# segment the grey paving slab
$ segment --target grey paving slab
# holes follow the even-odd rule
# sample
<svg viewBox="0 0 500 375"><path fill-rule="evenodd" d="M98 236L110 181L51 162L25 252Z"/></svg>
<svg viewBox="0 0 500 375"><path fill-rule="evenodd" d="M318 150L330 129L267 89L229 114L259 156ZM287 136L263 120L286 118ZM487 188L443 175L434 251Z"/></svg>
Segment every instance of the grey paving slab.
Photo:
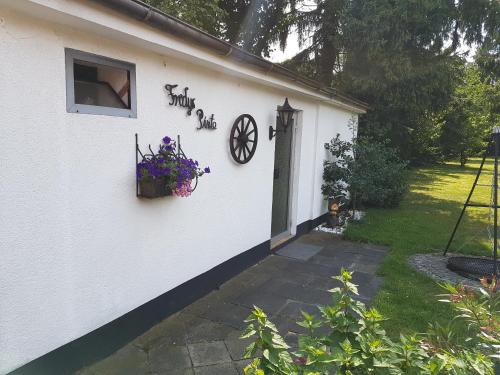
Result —
<svg viewBox="0 0 500 375"><path fill-rule="evenodd" d="M371 264L358 262L353 264L349 269L355 273L358 272L362 273L366 273L374 275L379 267L378 264Z"/></svg>
<svg viewBox="0 0 500 375"><path fill-rule="evenodd" d="M345 268L353 265L359 258L357 255L347 254L339 255L332 257L321 255L323 253L313 256L310 260L310 262L328 268L329 274L331 276L338 274L340 272L341 268Z"/></svg>
<svg viewBox="0 0 500 375"><path fill-rule="evenodd" d="M258 267L252 267L244 272L228 281L221 286L217 292L218 296L225 298L231 297L241 293L241 291L250 288L256 288L261 286L265 284L268 280L272 278L274 273L270 269L268 270Z"/></svg>
<svg viewBox="0 0 500 375"><path fill-rule="evenodd" d="M216 342L189 344L188 348L191 358L194 367L205 366L224 363L231 362L231 358L224 342L222 341L214 341Z"/></svg>
<svg viewBox="0 0 500 375"><path fill-rule="evenodd" d="M213 306L200 313L200 317L219 323L226 325L235 329L243 329L245 326L244 320L250 315L251 309L239 305L235 305L230 303L222 303Z"/></svg>
<svg viewBox="0 0 500 375"><path fill-rule="evenodd" d="M303 286L310 288L318 289L320 290L327 291L335 287L340 285L340 283L332 278L333 277L311 277L311 279Z"/></svg>
<svg viewBox="0 0 500 375"><path fill-rule="evenodd" d="M247 347L254 341L252 338L244 339L236 338L232 338L234 339L229 339L225 340L225 344L228 351L232 360L239 360L243 359L243 355Z"/></svg>
<svg viewBox="0 0 500 375"><path fill-rule="evenodd" d="M185 346L180 346L163 345L159 346L156 346L150 349L148 353L150 370L157 373L178 371L191 368L192 364L187 347Z"/></svg>
<svg viewBox="0 0 500 375"><path fill-rule="evenodd" d="M321 246L295 242L293 242L276 251L278 255L284 256L295 259L307 261L307 260L321 251L323 247Z"/></svg>
<svg viewBox="0 0 500 375"><path fill-rule="evenodd" d="M164 320L133 341L133 344L145 350L149 350L152 346L171 345L185 345L185 332L184 319L174 315L174 316Z"/></svg>
<svg viewBox="0 0 500 375"><path fill-rule="evenodd" d="M95 375L145 375L149 373L149 368L147 360L148 360L146 352L130 344L129 344L111 356L99 362L86 371L90 374Z"/></svg>
<svg viewBox="0 0 500 375"><path fill-rule="evenodd" d="M238 373L236 367L233 363L225 363L227 364L222 364L209 366L199 367L194 369L196 375L238 375Z"/></svg>
<svg viewBox="0 0 500 375"><path fill-rule="evenodd" d="M184 313L188 313L192 315L198 316L208 309L214 306L218 306L219 304L223 303L225 299L225 295L221 294L219 290L214 290L207 295L199 299L181 311Z"/></svg>
<svg viewBox="0 0 500 375"><path fill-rule="evenodd" d="M278 296L274 295L270 289L266 287L263 292L262 288L252 289L246 293L246 292L241 293L240 295L230 300L231 303L240 305L251 309L255 306L259 307L265 311L269 314L273 314L279 311L287 302L287 298L283 296Z"/></svg>
<svg viewBox="0 0 500 375"><path fill-rule="evenodd" d="M311 260L315 258L313 257L307 262L302 261L294 260L290 262L286 265L282 271L284 275L304 274L320 276L325 277L330 277L337 271L330 267L317 263L311 262Z"/></svg>
<svg viewBox="0 0 500 375"><path fill-rule="evenodd" d="M385 247L341 241L331 234L313 231L238 275L184 309L164 320L109 357L80 371L77 375L146 375L243 374L243 368L250 362L242 358L245 349L252 339L239 340L245 325L244 320L250 314L252 306L257 305L266 311L292 349L296 347L299 334L307 332L304 328L297 325L297 321L302 320L301 310L318 315L316 304L331 304L331 294L327 291L340 284L330 277L338 274L342 266L354 270L353 282L358 285L360 295L356 298L368 304L376 294L383 280L375 274L387 251Z"/></svg>
<svg viewBox="0 0 500 375"><path fill-rule="evenodd" d="M151 375L194 375L194 369L192 368L189 368L185 369L170 370L163 372L151 373Z"/></svg>
<svg viewBox="0 0 500 375"><path fill-rule="evenodd" d="M324 232L312 231L300 237L297 242L301 243L310 244L321 246L329 244L332 242L337 242L339 241L338 237L332 234Z"/></svg>
<svg viewBox="0 0 500 375"><path fill-rule="evenodd" d="M302 285L287 281L282 281L278 280L270 286L269 292L276 295L286 297L292 300L312 304L322 304L330 302L332 296L328 292L318 289L306 287L302 286Z"/></svg>
<svg viewBox="0 0 500 375"><path fill-rule="evenodd" d="M277 315L283 316L287 316L293 319L300 320L303 318L301 312L303 311L310 314L314 314L318 313L317 305L311 304L295 301L289 300L285 306L279 311Z"/></svg>
<svg viewBox="0 0 500 375"><path fill-rule="evenodd" d="M210 342L223 340L228 337L229 334L233 333L237 334L241 332L232 327L206 319L194 316L186 323L185 332L185 339L187 343Z"/></svg>

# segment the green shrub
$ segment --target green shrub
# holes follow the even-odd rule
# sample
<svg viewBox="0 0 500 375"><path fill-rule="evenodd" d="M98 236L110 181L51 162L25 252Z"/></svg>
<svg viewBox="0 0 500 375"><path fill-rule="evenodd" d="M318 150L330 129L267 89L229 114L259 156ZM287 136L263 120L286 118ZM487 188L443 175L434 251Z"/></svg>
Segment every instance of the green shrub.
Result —
<svg viewBox="0 0 500 375"><path fill-rule="evenodd" d="M322 193L326 198L349 198L353 201L353 205L359 203L370 206L387 207L393 207L398 205L408 188L406 173L407 163L400 160L395 150L381 143L365 140L360 140L354 144L340 139L340 135L338 135L324 146L331 156L331 160L324 161Z"/></svg>
<svg viewBox="0 0 500 375"><path fill-rule="evenodd" d="M325 160L323 164L324 167L323 174L322 194L327 198L343 198L347 199L349 197L348 186L351 180L354 160L352 156L352 143L340 140L340 134L336 134L338 135L328 143L327 142L324 146L331 156L333 160Z"/></svg>
<svg viewBox="0 0 500 375"><path fill-rule="evenodd" d="M435 325L425 334L401 335L399 341L394 341L389 338L380 324L384 319L376 309L368 308L362 303L353 299L353 295L357 294L357 287L351 282L352 274L342 269L341 275L333 278L340 281L341 286L330 290L333 298L333 305L319 306L319 317L302 312L304 319L297 324L307 329L308 333L299 336L298 349L292 353L274 325L263 311L256 306L246 321L248 326L241 338L254 337L255 341L246 349L245 358L255 358L245 369L245 375L306 375L341 374L345 375L378 374L461 374L493 374L493 359L499 359L500 342L499 299L495 283L482 289L479 294L461 287L446 286L449 294L445 295L443 301L452 304L457 314L454 320L455 324L466 324L469 328L470 338L462 344L453 339L453 326L449 330L437 329Z"/></svg>
<svg viewBox="0 0 500 375"><path fill-rule="evenodd" d="M373 142L366 140L361 140L354 145L355 156L350 184L351 194L363 203L369 206L386 207L394 207L398 205L408 189L406 170L407 163L399 159L395 150L381 143Z"/></svg>

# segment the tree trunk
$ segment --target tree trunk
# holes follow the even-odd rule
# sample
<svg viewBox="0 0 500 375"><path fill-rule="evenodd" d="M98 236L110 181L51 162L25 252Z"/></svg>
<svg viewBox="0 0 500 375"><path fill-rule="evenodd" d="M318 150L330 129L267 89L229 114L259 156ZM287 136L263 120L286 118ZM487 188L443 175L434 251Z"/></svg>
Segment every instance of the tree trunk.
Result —
<svg viewBox="0 0 500 375"><path fill-rule="evenodd" d="M460 154L460 165L462 168L465 167L467 160L467 156L466 156L464 151L461 151Z"/></svg>

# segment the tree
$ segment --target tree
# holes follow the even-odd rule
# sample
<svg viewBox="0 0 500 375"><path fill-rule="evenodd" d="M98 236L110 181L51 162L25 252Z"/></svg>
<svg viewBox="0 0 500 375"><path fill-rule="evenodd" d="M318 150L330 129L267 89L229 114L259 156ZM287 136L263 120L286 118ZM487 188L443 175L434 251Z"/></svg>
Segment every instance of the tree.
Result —
<svg viewBox="0 0 500 375"><path fill-rule="evenodd" d="M342 64L341 57L345 47L344 33L348 16L350 2L347 0L314 0L315 6L302 2L298 2L292 10L293 15L290 19L297 28L299 39L299 44L303 46L306 41L310 40L310 45L285 64L289 66L304 71L313 76L325 85L330 86L332 82L334 71L340 70ZM281 45L285 45L285 41L281 39Z"/></svg>
<svg viewBox="0 0 500 375"><path fill-rule="evenodd" d="M225 38L230 42L237 45L246 50L260 56L268 56L271 51L271 45L280 39L285 41L291 23L288 20L289 15L286 10L290 0L220 0L219 5L225 12L227 16L224 20L225 28Z"/></svg>
<svg viewBox="0 0 500 375"><path fill-rule="evenodd" d="M219 7L218 0L143 0L148 4L157 8L174 17L178 18L215 36L223 37L223 21L227 15L225 11Z"/></svg>
<svg viewBox="0 0 500 375"><path fill-rule="evenodd" d="M464 68L463 78L460 85L456 89L449 105L438 118L438 122L442 125L440 140L442 150L445 157L450 158L459 156L463 167L470 156L479 154L486 146L486 141L489 137L494 126L500 126L500 85L496 82L484 77L480 68L477 64L469 64Z"/></svg>
<svg viewBox="0 0 500 375"><path fill-rule="evenodd" d="M312 41L310 46L286 63L287 66L313 76L326 85L331 83L342 90L369 103L372 109L360 121L360 134L380 140L390 139L392 146L398 148L401 157L417 164L437 161L440 156L440 126L435 121L436 116L447 108L460 81L463 61L457 49L462 41L469 45L475 43L482 45L498 37L498 7L496 0L397 0L315 0L316 9L295 12L296 22L301 40L310 37ZM491 59L484 59L491 64Z"/></svg>
<svg viewBox="0 0 500 375"><path fill-rule="evenodd" d="M363 1L359 0L353 3L351 11L351 20L348 24L345 61L343 69L336 81L344 90L370 103L372 109L360 122L360 131L362 135L382 140L386 138L390 139L392 146L398 148L401 156L416 165L436 161L439 156L439 132L433 120L435 114L446 108L457 84L460 72L461 59L453 54L453 47L445 47L446 41L454 42L454 19L456 15L456 9L453 2L445 0L436 1L430 0L421 1L403 0L395 2L389 0Z"/></svg>
<svg viewBox="0 0 500 375"><path fill-rule="evenodd" d="M474 151L477 146L476 142L479 137L475 137L474 133L465 110L466 102L466 98L459 97L454 99L443 113L440 120L442 126L440 138L440 143L443 156L447 159L459 157L460 165L464 167L468 159Z"/></svg>

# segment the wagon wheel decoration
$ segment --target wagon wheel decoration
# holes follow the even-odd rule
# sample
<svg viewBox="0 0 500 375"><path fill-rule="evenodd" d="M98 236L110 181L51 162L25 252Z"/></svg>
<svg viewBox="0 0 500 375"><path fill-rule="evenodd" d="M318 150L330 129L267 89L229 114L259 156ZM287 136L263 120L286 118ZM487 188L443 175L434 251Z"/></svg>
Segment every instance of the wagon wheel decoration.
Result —
<svg viewBox="0 0 500 375"><path fill-rule="evenodd" d="M258 131L256 123L253 117L248 114L241 114L235 121L232 127L230 135L230 149L233 159L240 164L245 164L252 158L256 150L258 139Z"/></svg>

